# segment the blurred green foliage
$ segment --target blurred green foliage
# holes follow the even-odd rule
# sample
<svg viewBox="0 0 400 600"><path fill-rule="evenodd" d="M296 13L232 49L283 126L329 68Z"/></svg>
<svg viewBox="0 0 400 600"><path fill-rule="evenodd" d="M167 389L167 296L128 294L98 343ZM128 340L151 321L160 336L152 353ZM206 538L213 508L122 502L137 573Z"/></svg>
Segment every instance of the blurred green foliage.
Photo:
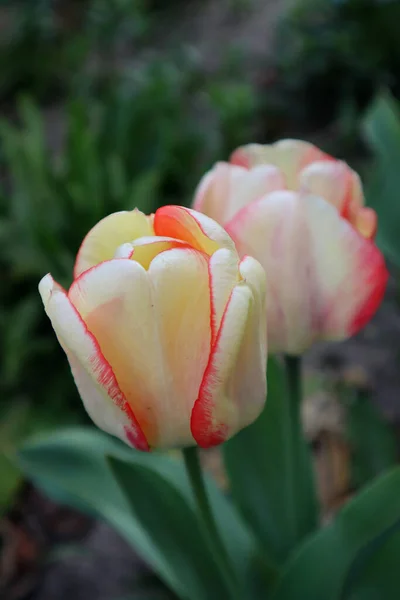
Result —
<svg viewBox="0 0 400 600"><path fill-rule="evenodd" d="M70 282L74 257L84 235L99 219L111 212L136 206L148 213L167 203L189 203L199 178L213 162L227 156L234 147L252 140L266 141L266 130L280 136L287 121L301 124L302 131L339 118L348 132L358 131L359 110L383 82L399 95L400 46L396 41L399 2L370 0L309 0L292 8L282 19L275 48L273 78L267 87L258 92L247 80L237 59L210 73L192 49L165 49L157 54L154 33L167 8L160 0L3 0L0 4L0 104L3 116L0 121L0 266L2 281L0 288L0 436L6 443L0 446L0 461L19 438L35 429L84 419L84 413L63 355L43 311L37 289L38 280L48 271L66 287ZM4 486L11 491L15 486L15 472L11 471ZM3 435L3 420L12 424ZM0 492L0 507L7 495ZM174 0L172 10L183 1Z"/></svg>
<svg viewBox="0 0 400 600"><path fill-rule="evenodd" d="M369 170L367 181L367 202L377 213L379 221L377 241L384 252L398 270L400 266L400 205L399 201L400 177L399 167L400 155L400 104L387 90L376 98L365 115L362 125L363 134L368 145L374 156L373 166Z"/></svg>
<svg viewBox="0 0 400 600"><path fill-rule="evenodd" d="M188 204L201 175L215 161L251 137L256 110L255 94L250 86L237 80L235 66L229 65L213 74L207 74L195 53L185 49L158 57L154 55L127 64L118 58L122 44L141 37L154 16L149 2L138 2L93 0L81 3L20 2L13 6L11 16L14 29L0 47L0 64L4 64L0 100L7 108L10 99L14 102L0 121L0 266L2 277L0 292L0 409L8 421L10 406L15 412L17 426L7 431L7 449L24 434L57 423L83 420L84 413L65 359L43 310L37 288L40 278L49 271L65 287L71 280L74 257L85 234L100 219L111 212L136 207L150 214L163 204ZM15 473L10 473L9 481L2 486L10 491L15 487ZM60 14L61 6L68 8L68 15ZM45 109L42 100L53 104ZM0 458L7 451L0 447Z"/></svg>
<svg viewBox="0 0 400 600"><path fill-rule="evenodd" d="M297 2L281 20L276 37L272 62L272 70L266 98L266 111L272 111L289 121L292 127L313 129L327 126L336 121L341 128L350 129L349 133L354 136L355 130L351 126L357 118L360 110L364 108L382 85L389 87L395 95L400 96L400 45L398 41L398 23L400 19L400 3L396 0L309 0Z"/></svg>

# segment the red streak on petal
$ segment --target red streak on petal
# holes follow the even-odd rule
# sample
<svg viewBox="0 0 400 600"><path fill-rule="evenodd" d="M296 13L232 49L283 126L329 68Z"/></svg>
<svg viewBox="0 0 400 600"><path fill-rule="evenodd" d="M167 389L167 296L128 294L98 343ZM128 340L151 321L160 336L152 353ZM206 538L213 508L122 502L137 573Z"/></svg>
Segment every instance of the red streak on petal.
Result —
<svg viewBox="0 0 400 600"><path fill-rule="evenodd" d="M232 290L222 316L220 327L213 346L211 350L209 358L199 390L199 394L192 410L191 419L191 432L198 445L204 448L207 448L218 445L226 440L228 432L228 428L225 423L213 423L213 410L215 406L215 402L210 388L214 381L218 380L218 373L216 363L216 358L219 348L224 326L226 315L232 298L233 290Z"/></svg>

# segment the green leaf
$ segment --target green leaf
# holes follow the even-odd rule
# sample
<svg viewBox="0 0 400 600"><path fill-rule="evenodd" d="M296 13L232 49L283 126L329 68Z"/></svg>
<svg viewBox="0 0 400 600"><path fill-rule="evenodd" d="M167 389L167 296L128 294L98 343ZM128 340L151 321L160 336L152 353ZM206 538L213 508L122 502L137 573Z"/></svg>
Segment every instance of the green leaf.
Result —
<svg viewBox="0 0 400 600"><path fill-rule="evenodd" d="M207 539L196 514L177 488L161 475L144 466L126 462L111 457L109 460L112 471L120 487L126 496L134 517L141 525L164 560L166 570L170 575L170 581L174 582L172 586L182 598L205 599L213 597L230 597L229 588L217 563L214 559L213 549Z"/></svg>
<svg viewBox="0 0 400 600"><path fill-rule="evenodd" d="M23 471L48 493L59 501L98 516L107 521L139 551L143 557L168 584L172 585L171 577L163 555L157 549L140 522L132 516L131 507L113 476L105 457L110 456L127 462L138 467L148 468L174 485L193 509L194 501L183 463L163 455L142 453L134 451L116 440L97 430L80 427L56 431L49 435L37 437L27 443L19 453L18 462ZM229 502L211 481L207 481L207 488L222 538L230 554L236 570L243 579L247 576L255 551L253 539Z"/></svg>
<svg viewBox="0 0 400 600"><path fill-rule="evenodd" d="M363 124L363 130L367 141L376 157L376 163L370 172L370 176L367 180L366 194L367 204L377 212L379 225L377 236L377 242L385 253L399 267L400 263L400 204L398 200L400 185L400 116L399 105L389 93L379 95L366 114Z"/></svg>
<svg viewBox="0 0 400 600"><path fill-rule="evenodd" d="M273 600L293 600L293 598L305 598L309 600L335 600L339 599L350 569L360 553L376 538L388 530L400 524L400 506L399 502L400 484L400 468L396 468L378 479L346 505L338 514L332 523L315 534L312 538L308 539L289 561L273 596ZM391 566L389 564L385 576L392 576Z"/></svg>
<svg viewBox="0 0 400 600"><path fill-rule="evenodd" d="M399 526L397 525L378 538L377 543L370 544L367 550L351 569L344 586L341 600L380 600L384 598L386 600L398 600L400 584L400 571L398 567L398 558L400 554L400 535Z"/></svg>
<svg viewBox="0 0 400 600"><path fill-rule="evenodd" d="M255 423L245 429L225 444L223 449L233 497L249 524L260 541L267 556L278 563L285 561L291 550L311 531L316 528L316 501L305 463L308 450L301 435L300 424L294 419L288 399L284 370L276 359L270 358L268 362L268 393L266 405L261 415ZM296 468L298 464L304 465L300 469Z"/></svg>

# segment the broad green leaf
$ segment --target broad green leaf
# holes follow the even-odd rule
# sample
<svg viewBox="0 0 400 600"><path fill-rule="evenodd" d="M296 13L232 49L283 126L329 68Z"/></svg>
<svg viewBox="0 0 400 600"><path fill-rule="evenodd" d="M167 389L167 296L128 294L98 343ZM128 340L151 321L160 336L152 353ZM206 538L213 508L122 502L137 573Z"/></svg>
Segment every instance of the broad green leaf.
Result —
<svg viewBox="0 0 400 600"><path fill-rule="evenodd" d="M400 468L395 468L378 479L347 504L338 514L332 523L318 532L304 543L289 561L284 571L273 596L273 600L291 600L295 598L311 600L339 600L350 569L360 553L376 538L400 523ZM392 568L389 563L385 576L393 576Z"/></svg>
<svg viewBox="0 0 400 600"><path fill-rule="evenodd" d="M376 164L372 167L366 188L366 194L367 204L377 212L378 218L378 225L377 242L390 259L398 266L400 265L400 205L399 201L400 177L400 112L398 103L387 93L379 96L371 106L364 119L363 130L367 141L376 157Z"/></svg>
<svg viewBox="0 0 400 600"><path fill-rule="evenodd" d="M205 600L209 598L230 597L230 583L224 579L223 574L215 559L212 546L206 537L206 534L196 513L178 489L162 475L145 466L126 462L113 457L109 459L112 471L132 510L132 515L142 527L165 562L165 567L175 580L172 586L182 598L201 598Z"/></svg>
<svg viewBox="0 0 400 600"><path fill-rule="evenodd" d="M171 585L176 580L171 575L163 557L139 522L133 518L129 504L116 482L106 461L106 456L111 456L144 468L148 468L162 476L175 486L193 509L194 501L189 483L182 462L163 455L136 452L100 431L90 428L69 428L44 436L39 436L27 443L19 453L19 463L23 471L57 500L98 516L107 521L129 541L153 567L164 580ZM253 540L246 528L228 501L212 482L208 481L207 485L214 513L223 539L238 573L245 579L250 567L249 563L255 552Z"/></svg>
<svg viewBox="0 0 400 600"><path fill-rule="evenodd" d="M399 596L400 582L400 569L398 568L400 551L400 535L399 526L391 529L384 535L379 538L377 542L370 545L370 546L354 567L344 586L343 592L340 600L397 600Z"/></svg>
<svg viewBox="0 0 400 600"><path fill-rule="evenodd" d="M309 460L308 451L301 433L299 420L292 412L288 399L284 370L277 360L271 358L267 365L268 393L266 405L261 415L256 422L242 431L224 445L224 455L232 492L233 498L260 541L268 557L278 563L284 562L291 551L305 536L316 528L317 515L315 494L307 464Z"/></svg>

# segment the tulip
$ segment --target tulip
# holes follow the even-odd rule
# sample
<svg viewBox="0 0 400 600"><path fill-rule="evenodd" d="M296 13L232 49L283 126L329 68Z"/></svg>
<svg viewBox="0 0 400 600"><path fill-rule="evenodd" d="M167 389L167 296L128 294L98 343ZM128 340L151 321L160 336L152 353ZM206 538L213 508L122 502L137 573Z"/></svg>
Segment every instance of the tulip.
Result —
<svg viewBox="0 0 400 600"><path fill-rule="evenodd" d="M137 210L112 214L100 221L86 236L77 255L73 283L67 293L48 273L40 283L39 288L47 315L66 354L79 392L88 413L97 426L140 450L198 445L207 447L219 444L253 421L263 409L266 393L265 362L266 358L265 323L265 273L256 260L247 256L240 261L233 242L224 230L212 220L192 210L176 206L166 206L149 217Z"/></svg>
<svg viewBox="0 0 400 600"><path fill-rule="evenodd" d="M233 153L230 163L218 163L200 182L195 197L194 208L215 219L224 226L235 242L240 256L252 255L262 264L266 272L268 284L267 319L269 351L299 355L318 340L343 340L352 335L368 323L382 300L388 277L384 259L373 240L377 224L376 213L365 206L361 183L358 175L343 162L332 158L311 144L295 140L284 140L268 146L253 144L240 148Z"/></svg>

